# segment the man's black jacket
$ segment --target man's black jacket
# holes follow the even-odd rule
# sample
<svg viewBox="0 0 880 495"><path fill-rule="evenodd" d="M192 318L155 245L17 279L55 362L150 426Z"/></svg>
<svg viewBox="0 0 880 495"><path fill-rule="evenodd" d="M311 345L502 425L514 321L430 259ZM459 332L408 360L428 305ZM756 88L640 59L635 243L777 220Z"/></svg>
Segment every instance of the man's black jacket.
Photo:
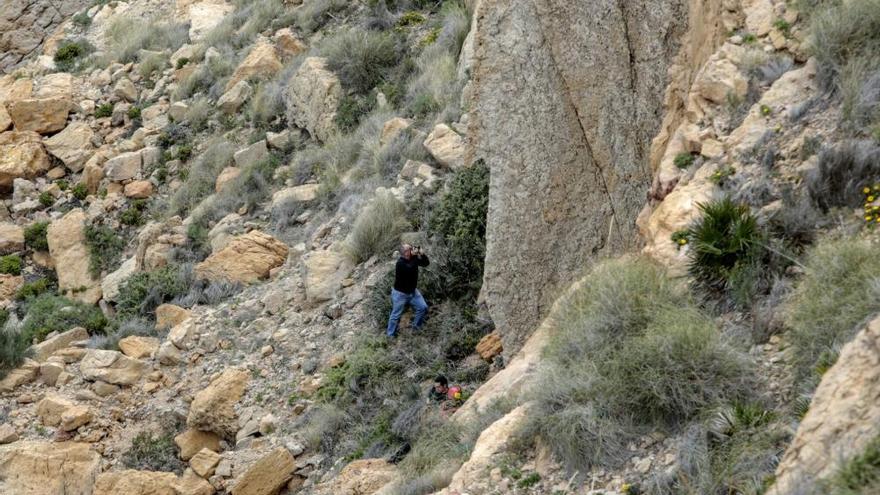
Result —
<svg viewBox="0 0 880 495"><path fill-rule="evenodd" d="M428 266L429 262L428 257L424 254L420 255L414 255L408 260L402 257L399 258L396 264L395 274L394 289L405 294L411 294L416 290L418 279L419 266Z"/></svg>

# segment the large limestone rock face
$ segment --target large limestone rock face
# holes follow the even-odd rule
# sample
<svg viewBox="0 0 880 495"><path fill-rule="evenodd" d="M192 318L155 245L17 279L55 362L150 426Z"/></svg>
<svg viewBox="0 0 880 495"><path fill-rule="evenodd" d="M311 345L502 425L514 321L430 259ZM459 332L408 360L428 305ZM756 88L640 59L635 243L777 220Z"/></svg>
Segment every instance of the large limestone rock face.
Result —
<svg viewBox="0 0 880 495"><path fill-rule="evenodd" d="M269 235L259 231L251 231L245 235L235 238L222 250L213 254L196 266L195 271L196 276L210 280L225 280L249 284L269 276L270 271L284 263L288 254L288 247L282 242Z"/></svg>
<svg viewBox="0 0 880 495"><path fill-rule="evenodd" d="M0 446L0 493L20 495L93 495L92 487L101 468L99 453L90 450L89 444L68 442L59 443L31 441L20 441L9 445Z"/></svg>
<svg viewBox="0 0 880 495"><path fill-rule="evenodd" d="M330 71L326 67L326 60L318 57L309 57L302 64L290 81L287 96L288 117L290 121L303 128L319 140L324 141L336 130L334 120L339 102L342 96L342 90L339 79Z"/></svg>
<svg viewBox="0 0 880 495"><path fill-rule="evenodd" d="M328 249L328 250L311 252L305 260L303 266L303 278L308 302L317 303L330 300L334 297L341 287L342 280L346 278L353 268L352 263L348 257L343 253Z"/></svg>
<svg viewBox="0 0 880 495"><path fill-rule="evenodd" d="M47 238L50 254L57 272L60 291L72 298L88 304L96 304L101 298L102 292L100 279L93 278L89 269L89 253L85 243L85 229L86 213L81 209L74 209L58 220L51 223L47 230Z"/></svg>
<svg viewBox="0 0 880 495"><path fill-rule="evenodd" d="M801 422L793 440L776 471L776 481L767 495L792 495L804 493L801 489L806 486L816 486L817 480L825 479L837 472L841 465L851 458L862 453L869 442L880 434L880 349L880 318L876 318L849 343L843 348L835 365L825 374L813 397L809 410Z"/></svg>
<svg viewBox="0 0 880 495"><path fill-rule="evenodd" d="M477 7L469 139L473 146L466 160L483 159L491 169L486 258L483 291L508 353L516 351L548 310L559 289L572 280L594 256L626 249L634 243L635 220L643 204L652 174L647 160L651 141L659 126L668 65L677 52L677 41L686 29L688 1L659 2L655 0L578 2L563 0L485 0Z"/></svg>
<svg viewBox="0 0 880 495"><path fill-rule="evenodd" d="M38 53L43 42L53 34L61 23L78 11L91 5L90 0L67 0L63 2L56 2L49 0L5 0L2 4L2 16L0 16L0 73L7 71L15 66L30 54Z"/></svg>
<svg viewBox="0 0 880 495"><path fill-rule="evenodd" d="M191 25L189 33L190 38L193 42L201 40L210 30L218 25L223 19L228 14L235 10L234 5L225 2L221 0L209 0L201 2L195 3L189 6L189 16L191 20Z"/></svg>
<svg viewBox="0 0 880 495"><path fill-rule="evenodd" d="M14 179L18 178L31 179L47 172L50 167L49 158L44 149L39 134L32 132L26 132L9 131L0 134L0 189L11 189Z"/></svg>
<svg viewBox="0 0 880 495"><path fill-rule="evenodd" d="M74 172L78 172L82 170L86 162L94 152L94 148L91 142L94 135L89 125L83 122L77 122L69 125L61 132L47 139L45 142L46 149L54 156L60 159L65 165L69 169Z"/></svg>
<svg viewBox="0 0 880 495"><path fill-rule="evenodd" d="M283 66L276 54L274 46L270 43L266 42L261 42L256 44L235 71L228 82L225 88L227 91L240 81L258 77L263 78L270 76L280 71Z"/></svg>
<svg viewBox="0 0 880 495"><path fill-rule="evenodd" d="M393 480L397 472L397 468L383 459L360 459L346 465L334 479L316 487L316 492L323 495L366 495L376 493Z"/></svg>
<svg viewBox="0 0 880 495"><path fill-rule="evenodd" d="M242 396L249 380L249 375L246 370L233 368L225 371L207 387L196 394L191 404L187 420L187 426L203 431L214 432L227 437L234 437L238 429L237 416L234 407Z"/></svg>
<svg viewBox="0 0 880 495"><path fill-rule="evenodd" d="M71 102L68 98L60 96L45 98L30 98L6 102L6 109L13 122L15 129L19 131L32 131L42 134L54 132L64 129L71 106Z"/></svg>
<svg viewBox="0 0 880 495"><path fill-rule="evenodd" d="M98 476L94 489L94 495L117 495L121 494L132 495L177 495L173 487L178 478L174 473L130 470L106 472Z"/></svg>
<svg viewBox="0 0 880 495"><path fill-rule="evenodd" d="M294 458L286 448L281 447L264 456L248 468L237 481L231 491L231 495L271 495L277 493L282 486L290 479L295 468Z"/></svg>
<svg viewBox="0 0 880 495"><path fill-rule="evenodd" d="M88 380L98 380L117 385L131 385L137 382L150 368L146 362L128 357L118 351L89 349L80 364L80 370L84 378Z"/></svg>

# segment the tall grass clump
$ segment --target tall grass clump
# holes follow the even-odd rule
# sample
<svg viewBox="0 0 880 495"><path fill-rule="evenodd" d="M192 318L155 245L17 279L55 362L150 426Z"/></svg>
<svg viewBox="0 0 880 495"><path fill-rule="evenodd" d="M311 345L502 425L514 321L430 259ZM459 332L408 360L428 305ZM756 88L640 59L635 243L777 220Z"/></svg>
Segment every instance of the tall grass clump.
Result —
<svg viewBox="0 0 880 495"><path fill-rule="evenodd" d="M86 226L84 233L86 246L89 252L89 269L93 276L99 277L102 272L109 272L118 267L120 257L125 247L125 240L118 231L103 225L93 225L91 224Z"/></svg>
<svg viewBox="0 0 880 495"><path fill-rule="evenodd" d="M635 436L656 428L673 429L722 403L749 397L753 371L744 357L724 342L710 317L702 312L690 299L686 290L672 282L661 268L642 258L624 258L598 263L577 289L564 300L557 314L552 316L553 332L544 351L545 358L538 382L530 394L540 409L530 430L550 445L555 454L571 468L581 470L593 465L614 465L626 459L625 444Z"/></svg>
<svg viewBox="0 0 880 495"><path fill-rule="evenodd" d="M399 200L389 193L378 195L364 208L355 221L348 242L348 253L355 262L362 262L374 255L381 255L390 253L399 242L401 234L411 227L406 218L404 205Z"/></svg>
<svg viewBox="0 0 880 495"><path fill-rule="evenodd" d="M862 452L854 456L841 466L827 484L827 493L834 495L867 495L880 493L880 437L875 437L868 444Z"/></svg>
<svg viewBox="0 0 880 495"><path fill-rule="evenodd" d="M809 392L817 385L821 375L835 360L839 349L857 333L865 323L880 311L880 273L876 255L878 249L867 240L844 238L836 240L823 239L807 253L805 273L792 295L786 321L790 329L791 355L799 383Z"/></svg>
<svg viewBox="0 0 880 495"><path fill-rule="evenodd" d="M336 15L346 8L349 2L345 0L312 0L305 3L297 9L294 18L294 25L302 31L305 35L313 33L322 27Z"/></svg>
<svg viewBox="0 0 880 495"><path fill-rule="evenodd" d="M167 50L173 52L188 41L188 24L162 23L155 21L146 21L125 17L119 17L111 21L105 33L108 41L107 49L104 58L104 64L108 65L113 62L127 63L136 61L140 50L162 51Z"/></svg>
<svg viewBox="0 0 880 495"><path fill-rule="evenodd" d="M22 332L14 325L7 325L10 316L8 310L2 309L0 312L0 380L10 371L18 366L29 354L29 350L31 342L28 335Z"/></svg>
<svg viewBox="0 0 880 495"><path fill-rule="evenodd" d="M824 147L819 154L818 166L806 176L807 191L814 205L826 212L832 207L844 207L855 208L861 206L864 198L863 187L871 187L880 180L880 147L868 140L851 140L842 143L835 147Z"/></svg>
<svg viewBox="0 0 880 495"><path fill-rule="evenodd" d="M232 163L234 148L232 144L223 140L218 140L210 144L189 169L189 173L187 179L171 198L170 206L173 213L183 215L187 214L205 198L214 192L215 182L221 171Z"/></svg>
<svg viewBox="0 0 880 495"><path fill-rule="evenodd" d="M338 76L342 85L347 89L358 94L365 94L384 80L388 71L400 62L402 52L397 40L391 33L383 33L353 29L349 29L323 41L319 50L320 54L328 59L328 68Z"/></svg>
<svg viewBox="0 0 880 495"><path fill-rule="evenodd" d="M176 265L169 265L162 268L148 272L139 272L125 280L120 287L116 309L120 318L127 319L145 318L150 319L155 318L155 309L160 305L187 294L193 282L193 276L190 266Z"/></svg>

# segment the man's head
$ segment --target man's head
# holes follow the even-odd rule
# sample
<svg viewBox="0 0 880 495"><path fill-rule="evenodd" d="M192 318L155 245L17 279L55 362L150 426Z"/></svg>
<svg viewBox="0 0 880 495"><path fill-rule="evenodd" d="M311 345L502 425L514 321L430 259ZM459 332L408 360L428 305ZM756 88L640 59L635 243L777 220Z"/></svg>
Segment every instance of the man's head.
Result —
<svg viewBox="0 0 880 495"><path fill-rule="evenodd" d="M434 381L434 389L438 392L442 393L446 393L448 389L448 381L446 377L442 375L438 375Z"/></svg>
<svg viewBox="0 0 880 495"><path fill-rule="evenodd" d="M401 248L401 252L403 257L406 259L410 259L412 255L412 245L407 243L404 243Z"/></svg>

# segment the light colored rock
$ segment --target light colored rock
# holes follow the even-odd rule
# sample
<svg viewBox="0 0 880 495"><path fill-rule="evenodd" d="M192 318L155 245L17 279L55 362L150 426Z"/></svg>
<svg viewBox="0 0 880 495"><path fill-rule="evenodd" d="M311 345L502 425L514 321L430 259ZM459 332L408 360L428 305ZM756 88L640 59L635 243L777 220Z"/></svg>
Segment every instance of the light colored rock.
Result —
<svg viewBox="0 0 880 495"><path fill-rule="evenodd" d="M13 223L7 222L2 222L0 225L0 254L4 255L24 249L24 232L23 228Z"/></svg>
<svg viewBox="0 0 880 495"><path fill-rule="evenodd" d="M341 287L342 280L346 279L353 268L351 260L343 253L331 250L313 251L305 259L303 265L303 280L308 301L312 303L319 303L333 299Z"/></svg>
<svg viewBox="0 0 880 495"><path fill-rule="evenodd" d="M0 274L0 302L4 301L8 303L14 299L16 294L24 283L24 277L8 274Z"/></svg>
<svg viewBox="0 0 880 495"><path fill-rule="evenodd" d="M73 431L84 425L90 423L93 417L92 413L87 406L75 405L63 411L60 418L59 428L64 431Z"/></svg>
<svg viewBox="0 0 880 495"><path fill-rule="evenodd" d="M439 124L434 127L432 132L428 135L423 144L427 151L442 165L450 168L454 170L464 167L465 163L465 140L446 124Z"/></svg>
<svg viewBox="0 0 880 495"><path fill-rule="evenodd" d="M117 82L114 88L114 95L128 102L135 102L138 98L138 91L130 79L124 77Z"/></svg>
<svg viewBox="0 0 880 495"><path fill-rule="evenodd" d="M226 186L236 179L241 173L241 168L235 167L225 167L218 176L215 183L215 192L220 193L223 189Z"/></svg>
<svg viewBox="0 0 880 495"><path fill-rule="evenodd" d="M122 471L110 471L102 473L98 476L94 486L94 495L176 495L174 485L178 477L172 473L163 472L128 470Z"/></svg>
<svg viewBox="0 0 880 495"><path fill-rule="evenodd" d="M160 341L157 338L132 335L119 340L118 346L121 352L127 356L136 359L148 358L158 349Z"/></svg>
<svg viewBox="0 0 880 495"><path fill-rule="evenodd" d="M8 423L0 424L0 445L3 445L15 442L19 439L18 435L14 427Z"/></svg>
<svg viewBox="0 0 880 495"><path fill-rule="evenodd" d="M67 126L59 133L45 140L44 144L48 152L62 161L68 169L74 172L79 172L83 169L86 162L94 152L92 142L94 134L89 125L84 122L74 122Z"/></svg>
<svg viewBox="0 0 880 495"><path fill-rule="evenodd" d="M168 111L168 115L172 118L174 122L179 122L183 121L190 107L184 102L177 101L171 104Z"/></svg>
<svg viewBox="0 0 880 495"><path fill-rule="evenodd" d="M213 495L216 490L210 483L198 475L191 469L187 469L184 473L173 485L175 491L175 495Z"/></svg>
<svg viewBox="0 0 880 495"><path fill-rule="evenodd" d="M174 366L182 362L183 362L183 356L179 348L171 341L164 341L159 347L156 354L156 358L160 364L168 366Z"/></svg>
<svg viewBox="0 0 880 495"><path fill-rule="evenodd" d="M126 184L123 191L125 196L132 199L145 199L150 197L155 193L155 189L152 183L146 180L138 180Z"/></svg>
<svg viewBox="0 0 880 495"><path fill-rule="evenodd" d="M291 57L299 54L305 51L307 47L295 34L290 28L283 28L275 33L272 38L273 41L278 52L285 57Z"/></svg>
<svg viewBox="0 0 880 495"><path fill-rule="evenodd" d="M253 165L267 158L268 156L268 150L265 140L261 140L233 153L233 158L237 166L243 168Z"/></svg>
<svg viewBox="0 0 880 495"><path fill-rule="evenodd" d="M478 343L475 350L484 360L491 362L494 358L502 353L503 348L500 336L496 331L483 337Z"/></svg>
<svg viewBox="0 0 880 495"><path fill-rule="evenodd" d="M150 370L148 364L139 360L130 358L117 351L89 349L80 364L80 370L84 378L88 380L99 380L118 385L131 385L142 379L140 378Z"/></svg>
<svg viewBox="0 0 880 495"><path fill-rule="evenodd" d="M767 35L773 29L773 25L777 18L772 0L754 0L744 10L746 14L745 26L748 31L756 36L761 37Z"/></svg>
<svg viewBox="0 0 880 495"><path fill-rule="evenodd" d="M230 213L223 218L209 231L208 236L210 243L212 252L218 252L223 249L238 235L244 231L244 222L241 216L236 213Z"/></svg>
<svg viewBox="0 0 880 495"><path fill-rule="evenodd" d="M51 361L49 362L44 362L40 364L40 381L49 386L55 386L61 373L64 372L64 362Z"/></svg>
<svg viewBox="0 0 880 495"><path fill-rule="evenodd" d="M190 317L192 313L191 311L176 305L170 304L162 304L156 308L156 327L160 329L164 329L173 327L179 325Z"/></svg>
<svg viewBox="0 0 880 495"><path fill-rule="evenodd" d="M734 63L726 59L719 59L715 54L698 74L694 86L695 92L705 99L718 104L725 104L729 98L737 98L741 99L745 96L748 89L748 79L742 74Z"/></svg>
<svg viewBox="0 0 880 495"><path fill-rule="evenodd" d="M236 481L230 492L233 495L271 495L277 493L287 482L291 477L296 466L292 455L284 448L277 448L253 463Z"/></svg>
<svg viewBox="0 0 880 495"><path fill-rule="evenodd" d="M61 423L64 412L74 407L72 402L58 395L46 395L37 405L36 410L36 414L43 425L53 427L57 426Z"/></svg>
<svg viewBox="0 0 880 495"><path fill-rule="evenodd" d="M116 270L108 275L102 280L101 285L104 300L115 302L118 296L121 285L131 276L137 273L136 261L135 257L130 257Z"/></svg>
<svg viewBox="0 0 880 495"><path fill-rule="evenodd" d="M191 319L187 319L172 327L167 336L168 340L174 344L178 348L183 350L187 349L197 333L195 322Z"/></svg>
<svg viewBox="0 0 880 495"><path fill-rule="evenodd" d="M266 42L257 42L245 58L236 69L224 89L227 91L240 81L247 80L251 80L255 78L267 78L277 73L283 66L276 54L274 46L270 43Z"/></svg>
<svg viewBox="0 0 880 495"><path fill-rule="evenodd" d="M12 125L12 120L7 111L4 105L0 101L0 132L3 132L9 129Z"/></svg>
<svg viewBox="0 0 880 495"><path fill-rule="evenodd" d="M235 10L234 5L222 1L209 0L201 2L194 3L189 6L188 12L191 23L189 34L190 40L193 42L201 41L204 36L221 22L225 16L229 14Z"/></svg>
<svg viewBox="0 0 880 495"><path fill-rule="evenodd" d="M47 339L33 346L33 358L39 362L44 362L58 350L69 347L74 342L86 340L90 337L88 333L84 328L78 327L74 328Z"/></svg>
<svg viewBox="0 0 880 495"><path fill-rule="evenodd" d="M269 147L280 150L283 150L291 144L292 138L291 130L285 129L278 133L268 132L266 134L266 140Z"/></svg>
<svg viewBox="0 0 880 495"><path fill-rule="evenodd" d="M102 381L97 381L92 384L92 390L99 396L103 397L107 397L116 393L120 391L121 388L117 385L110 384Z"/></svg>
<svg viewBox="0 0 880 495"><path fill-rule="evenodd" d="M33 132L26 132L8 131L0 134L0 188L7 189L11 188L16 178L32 179L45 173L50 169L49 155L45 152L39 135Z"/></svg>
<svg viewBox="0 0 880 495"><path fill-rule="evenodd" d="M397 468L383 459L359 459L348 464L330 481L316 486L315 490L318 494L327 495L373 495L394 479L397 473Z"/></svg>
<svg viewBox="0 0 880 495"><path fill-rule="evenodd" d="M101 468L101 459L98 453L90 449L89 443L62 442L20 441L9 445L0 446L0 492L11 495L94 495L93 486Z"/></svg>
<svg viewBox="0 0 880 495"><path fill-rule="evenodd" d="M72 104L69 98L63 97L51 97L49 98L28 98L6 102L6 109L13 122L15 130L36 132L40 134L46 134L64 129Z"/></svg>
<svg viewBox="0 0 880 495"><path fill-rule="evenodd" d="M272 199L272 207L276 209L292 202L301 203L312 201L316 199L320 190L320 184L306 184L282 189L274 193Z"/></svg>
<svg viewBox="0 0 880 495"><path fill-rule="evenodd" d="M189 465L196 474L204 478L209 478L214 472L214 470L221 460L221 456L217 453L204 447L189 460Z"/></svg>
<svg viewBox="0 0 880 495"><path fill-rule="evenodd" d="M187 461L201 451L205 449L216 452L220 452L220 438L214 433L202 431L190 428L175 437L174 440L179 449L179 456L182 460Z"/></svg>
<svg viewBox="0 0 880 495"><path fill-rule="evenodd" d="M240 81L234 86L225 92L219 99L217 103L218 108L225 113L230 114L235 113L247 100L251 96L253 91L250 85L245 81Z"/></svg>
<svg viewBox="0 0 880 495"><path fill-rule="evenodd" d="M265 233L255 230L232 240L223 250L213 254L195 267L195 275L200 278L211 280L225 280L246 284L250 284L267 277L272 269L284 264L288 254L288 248L284 243Z"/></svg>
<svg viewBox="0 0 880 495"><path fill-rule="evenodd" d="M437 179L434 173L434 168L425 163L412 160L407 160L400 172L400 177L412 180L414 185L423 187L427 189L432 189Z"/></svg>
<svg viewBox="0 0 880 495"><path fill-rule="evenodd" d="M380 145L383 146L391 142L403 131L409 128L412 124L412 120L399 117L395 117L385 122L380 138Z"/></svg>
<svg viewBox="0 0 880 495"><path fill-rule="evenodd" d="M342 89L339 79L330 71L326 67L326 60L318 57L310 57L305 59L301 66L289 81L286 100L289 121L306 130L313 136L321 141L325 141L337 130L334 121L337 107L342 96Z"/></svg>
<svg viewBox="0 0 880 495"><path fill-rule="evenodd" d="M138 151L129 152L123 153L106 161L104 165L104 173L107 178L112 181L119 182L135 178L140 174L142 163L142 153Z"/></svg>
<svg viewBox="0 0 880 495"><path fill-rule="evenodd" d="M40 364L32 359L25 359L24 363L17 368L9 372L0 382L0 392L10 392L20 386L34 381L38 377Z"/></svg>
<svg viewBox="0 0 880 495"><path fill-rule="evenodd" d="M82 209L77 208L72 210L59 219L52 222L47 229L47 238L50 255L56 268L60 292L76 300L89 304L95 304L100 300L102 295L100 279L93 277L89 268L89 253L85 243L85 224L87 217Z"/></svg>
<svg viewBox="0 0 880 495"><path fill-rule="evenodd" d="M234 408L242 396L249 380L249 374L245 369L231 368L225 371L205 388L196 394L191 404L187 420L187 426L204 431L214 432L228 438L233 438L238 429L237 415Z"/></svg>
<svg viewBox="0 0 880 495"><path fill-rule="evenodd" d="M801 421L796 434L776 470L775 482L767 495L796 495L805 486L819 486L819 481L834 475L846 461L862 453L868 444L880 434L880 410L877 406L877 399L880 395L880 318L876 318L843 347L835 364L824 375L814 395L808 411Z"/></svg>

